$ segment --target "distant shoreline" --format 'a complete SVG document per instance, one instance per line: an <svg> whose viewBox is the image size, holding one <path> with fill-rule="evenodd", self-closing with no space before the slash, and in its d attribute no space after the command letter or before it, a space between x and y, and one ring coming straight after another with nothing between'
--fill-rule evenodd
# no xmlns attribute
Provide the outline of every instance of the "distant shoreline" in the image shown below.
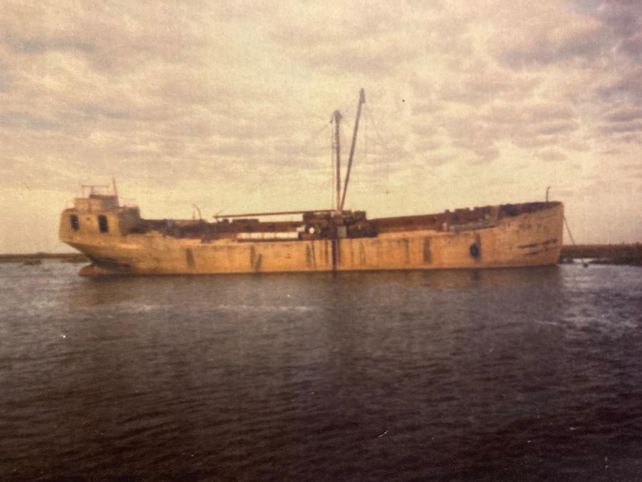
<svg viewBox="0 0 642 482"><path fill-rule="evenodd" d="M616 245L602 244L568 245L563 246L559 263L568 263L577 260L588 262L590 264L606 264L625 265L642 266L642 243L636 243L634 244L620 244Z"/></svg>
<svg viewBox="0 0 642 482"><path fill-rule="evenodd" d="M642 242L633 244L598 244L568 245L563 246L559 263L570 263L576 260L585 261L591 264L608 264L642 266ZM61 262L78 263L89 262L88 258L81 253L50 253L38 252L29 254L0 254L0 263L11 263L38 264L45 260L57 260Z"/></svg>
<svg viewBox="0 0 642 482"><path fill-rule="evenodd" d="M36 264L45 260L58 260L62 262L76 263L89 262L88 258L83 253L50 253L36 252L38 253L24 254L0 254L0 263L13 263Z"/></svg>

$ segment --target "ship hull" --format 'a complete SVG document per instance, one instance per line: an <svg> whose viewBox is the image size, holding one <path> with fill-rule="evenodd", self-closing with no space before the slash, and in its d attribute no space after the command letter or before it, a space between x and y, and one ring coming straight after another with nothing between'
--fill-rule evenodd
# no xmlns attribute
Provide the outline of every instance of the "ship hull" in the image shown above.
<svg viewBox="0 0 642 482"><path fill-rule="evenodd" d="M374 237L303 240L241 241L229 238L209 241L168 236L154 232L122 235L80 235L65 232L61 239L86 255L93 261L93 267L85 269L85 274L99 275L114 274L135 274L140 275L305 272L395 270L475 269L542 266L554 264L558 261L562 245L563 207L562 203L551 203L550 207L503 218L476 229L451 229L447 230L421 229L381 233Z"/></svg>

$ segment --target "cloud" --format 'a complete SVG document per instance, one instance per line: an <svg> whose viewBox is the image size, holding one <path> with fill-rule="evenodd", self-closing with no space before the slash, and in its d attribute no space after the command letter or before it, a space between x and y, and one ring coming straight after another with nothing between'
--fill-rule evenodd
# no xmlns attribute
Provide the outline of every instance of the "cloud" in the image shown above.
<svg viewBox="0 0 642 482"><path fill-rule="evenodd" d="M604 102L614 102L629 101L638 102L642 100L642 85L639 80L642 73L642 65L625 65L602 78L597 84L595 88L595 92Z"/></svg>
<svg viewBox="0 0 642 482"><path fill-rule="evenodd" d="M548 150L543 150L538 153L537 157L545 161L562 161L567 159L566 155L559 151L550 149Z"/></svg>
<svg viewBox="0 0 642 482"><path fill-rule="evenodd" d="M378 200L370 186L391 186L406 199L419 199L427 192L440 192L440 203L460 201L441 189L437 176L464 182L474 170L479 189L461 194L461 202L484 204L483 196L514 184L515 193L526 192L530 183L518 180L535 176L543 183L581 171L599 174L607 163L632 162L642 140L641 8L637 2L501 1L397 2L315 3L291 1L152 2L107 1L97 4L44 0L34 5L12 0L3 5L0 32L0 191L22 184L53 192L114 174L145 193L163 192L175 199L183 187L214 202L243 202L239 193L250 189L274 192L276 198L302 202L328 188L330 173L330 115L337 107L344 113L343 146L349 145L358 88L365 87L367 100L353 177L355 199L392 211L400 206Z"/></svg>
<svg viewBox="0 0 642 482"><path fill-rule="evenodd" d="M142 4L134 4L127 2L107 2L96 5L67 3L46 0L33 7L15 2L4 14L0 23L3 31L2 42L17 54L40 55L50 52L69 52L84 58L97 70L107 70L113 75L157 59L173 63L184 63L192 60L205 45L207 24L186 5L174 5L169 2L160 2L151 9Z"/></svg>
<svg viewBox="0 0 642 482"><path fill-rule="evenodd" d="M603 22L591 11L585 12L572 7L572 3L544 0L535 4L520 1L509 4L502 2L493 2L496 8L488 11L492 23L491 34L493 38L492 46L494 54L503 63L511 67L532 69L553 64L566 64L570 63L591 64L594 57L608 51L608 30Z"/></svg>
<svg viewBox="0 0 642 482"><path fill-rule="evenodd" d="M499 100L506 100L519 101L530 96L539 82L536 78L520 75L504 69L491 69L480 66L470 72L466 72L459 76L456 82L444 82L440 87L438 97L444 101L460 103L468 105L474 105L485 104Z"/></svg>
<svg viewBox="0 0 642 482"><path fill-rule="evenodd" d="M634 121L642 119L642 108L630 106L625 106L614 109L605 116L605 120L617 123Z"/></svg>
<svg viewBox="0 0 642 482"><path fill-rule="evenodd" d="M642 143L642 110L633 102L626 100L613 105L606 103L595 127L595 135L606 141L626 143Z"/></svg>
<svg viewBox="0 0 642 482"><path fill-rule="evenodd" d="M278 9L275 24L269 31L269 38L282 49L284 53L296 61L334 73L342 72L389 76L394 73L399 65L417 59L421 53L421 46L413 42L411 35L404 32L403 14L397 6L389 4L368 5L364 3L347 5L343 8L324 5L301 5ZM354 10L358 10L359 14L354 16Z"/></svg>

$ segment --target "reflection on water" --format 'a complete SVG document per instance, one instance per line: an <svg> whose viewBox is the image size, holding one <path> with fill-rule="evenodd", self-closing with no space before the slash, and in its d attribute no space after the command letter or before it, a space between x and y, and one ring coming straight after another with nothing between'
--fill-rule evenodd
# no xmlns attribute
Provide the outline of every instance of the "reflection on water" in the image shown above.
<svg viewBox="0 0 642 482"><path fill-rule="evenodd" d="M642 278L638 268L569 266L521 270L506 270L179 277L80 279L74 266L47 262L39 267L1 266L0 323L0 431L0 472L16 479L80 476L236 480L369 480L445 478L576 478L635 479L642 471L638 429L642 420L641 302Z"/></svg>
<svg viewBox="0 0 642 482"><path fill-rule="evenodd" d="M550 266L525 269L451 270L417 271L375 271L332 273L287 273L261 274L249 276L244 274L240 275L228 274L224 275L170 276L121 277L115 276L110 277L81 279L83 288L89 290L97 286L103 296L107 291L101 288L106 285L110 287L109 293L113 290L122 290L127 291L133 287L174 286L178 283L183 287L202 286L225 287L230 285L261 286L268 282L278 282L286 279L309 285L323 285L331 281L334 287L338 283L351 283L361 286L379 285L389 283L401 284L408 287L429 287L437 289L468 288L481 283L487 284L500 285L556 279L560 279L560 266Z"/></svg>

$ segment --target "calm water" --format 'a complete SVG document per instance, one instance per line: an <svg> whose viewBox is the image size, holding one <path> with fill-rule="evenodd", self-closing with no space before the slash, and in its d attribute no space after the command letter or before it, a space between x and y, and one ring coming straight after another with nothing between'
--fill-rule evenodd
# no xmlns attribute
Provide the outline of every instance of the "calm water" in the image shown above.
<svg viewBox="0 0 642 482"><path fill-rule="evenodd" d="M529 270L298 275L172 277L88 280L75 276L80 266L51 262L38 266L0 264L0 479L48 479L52 478L219 480L373 480L480 479L633 480L642 478L642 268L566 266Z"/></svg>

